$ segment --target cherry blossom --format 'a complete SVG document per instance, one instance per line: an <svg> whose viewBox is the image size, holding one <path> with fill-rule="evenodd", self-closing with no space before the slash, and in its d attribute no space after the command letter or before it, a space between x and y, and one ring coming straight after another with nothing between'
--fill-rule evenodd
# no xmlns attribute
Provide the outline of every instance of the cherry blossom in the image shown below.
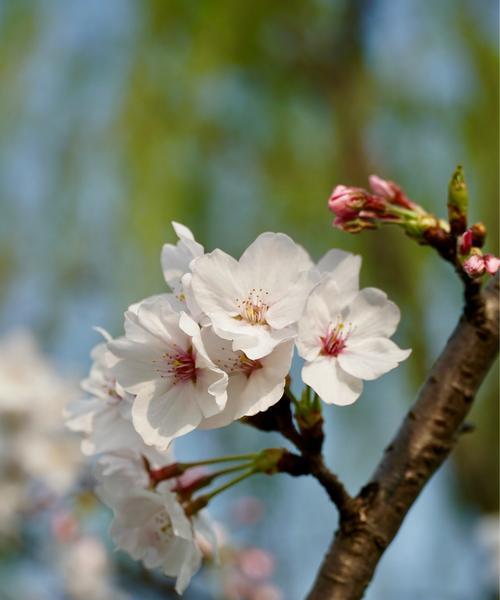
<svg viewBox="0 0 500 600"><path fill-rule="evenodd" d="M81 382L81 388L91 396L71 403L66 411L67 425L69 429L85 434L81 447L84 454L89 455L107 452L115 452L124 448L131 449L145 456L154 463L162 462L162 455L153 448L146 445L133 426L131 412L134 396L126 392L117 382L107 365L108 357L107 343L113 339L104 329L97 329L105 337L105 342L100 343L93 348L91 355L93 362L89 376Z"/></svg>
<svg viewBox="0 0 500 600"><path fill-rule="evenodd" d="M195 300L201 309L209 318L215 332L219 337L232 341L233 351L242 350L249 359L258 359L268 354L280 343L293 338L296 333L296 324L302 313L304 305L313 283L311 274L312 262L304 249L284 234L267 232L260 235L247 249L238 261L219 249L194 260L191 264L193 274L191 284Z"/></svg>
<svg viewBox="0 0 500 600"><path fill-rule="evenodd" d="M109 363L110 369L119 384L128 392L135 395L132 408L133 424L146 444L155 446L160 450L165 450L173 438L195 429L203 419L219 413L226 404L227 375L213 364L206 353L201 338L199 326L184 312L177 312L166 298L159 296L136 305L125 314L125 337L108 343L111 358Z"/></svg>
<svg viewBox="0 0 500 600"><path fill-rule="evenodd" d="M124 450L119 453L102 455L99 459L95 473L98 483L96 493L102 501L113 510L114 516L110 529L111 536L118 547L127 552L136 560L141 560L148 569L161 568L166 575L177 578L176 590L180 595L187 586L192 576L201 566L202 553L198 536L203 539L204 544L214 545L216 540L205 512L199 512L189 518L174 491L176 480L172 479L160 483L156 488L152 489L149 473L142 458L133 452Z"/></svg>
<svg viewBox="0 0 500 600"><path fill-rule="evenodd" d="M111 536L118 548L124 550L134 559L142 561L145 567L149 569L161 568L165 575L176 578L176 591L180 594L185 590L192 576L201 566L202 554L196 538L196 527L205 534L208 526L205 516L200 512L191 519L186 514L175 493L171 491L169 482L160 483L155 490L143 489L139 486L125 489L123 476L120 472L113 474L108 473L102 480L97 489L98 496L113 510L114 516L110 531Z"/></svg>
<svg viewBox="0 0 500 600"><path fill-rule="evenodd" d="M308 385L327 403L342 405L350 404L358 398L363 388L362 380L374 380L394 368L410 354L410 350L402 350L388 338L395 332L401 314L396 305L388 300L383 292L374 288L365 288L354 295L350 292L341 292L332 278L325 278L313 291L308 300L304 316L300 322L297 344L299 353L306 361L302 371L303 382Z"/></svg>
<svg viewBox="0 0 500 600"><path fill-rule="evenodd" d="M285 342L277 346L267 355L259 359L251 359L243 351L232 351L230 342L218 337L210 326L202 330L202 338L207 352L214 363L228 374L227 401L225 408L218 414L202 421L199 428L212 428L225 426L244 416L250 416L267 409L280 400L283 394L286 376L290 369L293 352L293 340Z"/></svg>

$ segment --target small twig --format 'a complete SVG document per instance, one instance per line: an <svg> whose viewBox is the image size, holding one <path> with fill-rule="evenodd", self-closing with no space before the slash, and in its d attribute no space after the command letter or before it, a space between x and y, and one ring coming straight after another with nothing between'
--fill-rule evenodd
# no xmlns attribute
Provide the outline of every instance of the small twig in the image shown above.
<svg viewBox="0 0 500 600"><path fill-rule="evenodd" d="M302 428L300 433L295 426L290 406L291 400L285 391L283 397L277 404L267 411L241 420L245 423L265 431L277 431L293 443L300 452L300 456L289 452L285 454L279 465L279 471L288 473L293 476L308 475L314 476L326 491L332 501L337 507L340 513L346 516L352 514L354 510L354 501L339 478L325 466L321 450L323 440L322 419L318 420L311 429Z"/></svg>

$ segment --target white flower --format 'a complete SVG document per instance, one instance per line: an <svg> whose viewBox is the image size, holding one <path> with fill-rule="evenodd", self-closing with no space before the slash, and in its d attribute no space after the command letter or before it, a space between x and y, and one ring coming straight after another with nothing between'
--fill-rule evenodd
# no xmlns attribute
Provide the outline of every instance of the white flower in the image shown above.
<svg viewBox="0 0 500 600"><path fill-rule="evenodd" d="M96 329L102 334L106 341L95 346L91 353L93 361L89 376L81 382L81 388L91 396L71 403L66 411L67 427L72 430L85 434L81 447L83 453L87 455L108 452L115 452L124 449L133 450L145 456L154 463L162 462L162 455L152 447L146 445L132 424L131 410L134 397L120 387L107 365L108 359L107 342L111 341L111 337L104 329Z"/></svg>
<svg viewBox="0 0 500 600"><path fill-rule="evenodd" d="M373 380L394 368L410 355L411 350L402 350L388 338L393 335L400 319L400 312L397 306L388 300L386 294L376 288L366 288L353 295L351 291L341 292L333 279L326 277L313 291L308 300L303 318L300 322L297 343L299 353L306 361L302 371L302 378L325 402L341 405L351 404L359 397L363 388L362 380Z"/></svg>
<svg viewBox="0 0 500 600"><path fill-rule="evenodd" d="M176 245L167 243L163 245L161 256L161 262L165 280L177 297L182 296L182 287L181 282L183 275L187 273L190 269L190 264L193 259L204 254L203 246L196 241L191 231L185 226L176 222L172 222L172 226L179 239Z"/></svg>
<svg viewBox="0 0 500 600"><path fill-rule="evenodd" d="M174 479L160 483L154 490L150 488L149 475L142 460L132 453L123 452L119 455L102 455L98 461L96 475L99 483L96 489L97 496L114 511L114 517L111 527L111 536L119 548L126 551L136 560L142 560L145 566L150 569L161 567L167 576L177 577L176 591L182 593L201 563L201 550L196 539L197 529L205 538L214 539L210 535L208 521L203 512L197 514L191 519L187 517L184 510L172 488L175 484Z"/></svg>
<svg viewBox="0 0 500 600"><path fill-rule="evenodd" d="M311 273L312 263L305 250L283 233L262 233L246 250L238 261L218 249L191 262L192 274L191 285L195 300L201 309L209 318L216 334L223 339L232 340L234 350L242 350L250 359L258 359L268 354L279 344L294 337L296 333L296 324L302 313L307 296L313 284Z"/></svg>
<svg viewBox="0 0 500 600"><path fill-rule="evenodd" d="M156 487L156 491L142 490L134 490L131 494L119 497L111 506L115 515L109 532L117 546L128 553L136 560L141 560L147 569L161 568L166 575L177 578L175 590L180 594L185 590L191 578L201 565L202 554L195 536L195 529L200 521L206 527L203 515L198 513L191 521L186 515L176 496L165 482Z"/></svg>
<svg viewBox="0 0 500 600"><path fill-rule="evenodd" d="M244 416L250 416L266 410L281 399L285 385L285 379L290 369L293 353L293 339L276 346L272 352L260 359L250 359L241 351L232 351L230 342L218 337L210 327L202 329L202 338L207 352L214 363L228 374L227 402L225 408L218 414L202 421L199 428L212 428L225 426Z"/></svg>
<svg viewBox="0 0 500 600"><path fill-rule="evenodd" d="M121 386L130 393L136 395L132 408L133 424L147 445L153 445L162 450L167 448L172 439L195 429L203 419L219 413L226 404L227 375L213 364L207 355L202 342L198 325L185 313L176 311L166 298L160 296L144 301L125 314L125 338L109 342L108 347L113 358L109 363L112 372Z"/></svg>

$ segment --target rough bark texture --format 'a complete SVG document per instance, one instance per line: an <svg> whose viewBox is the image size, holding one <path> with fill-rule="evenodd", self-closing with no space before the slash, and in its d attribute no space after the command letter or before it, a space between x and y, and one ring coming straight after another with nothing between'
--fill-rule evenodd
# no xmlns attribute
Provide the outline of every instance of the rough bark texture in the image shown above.
<svg viewBox="0 0 500 600"><path fill-rule="evenodd" d="M475 395L497 354L498 348L499 310L497 277L473 303L469 303L456 328L422 388L415 403L406 416L399 430L387 448L370 481L353 501L357 505L355 510L341 516L339 528L325 557L308 600L356 600L362 597L385 550L397 533L407 513L427 482L449 454L461 433L464 420L470 409Z"/></svg>

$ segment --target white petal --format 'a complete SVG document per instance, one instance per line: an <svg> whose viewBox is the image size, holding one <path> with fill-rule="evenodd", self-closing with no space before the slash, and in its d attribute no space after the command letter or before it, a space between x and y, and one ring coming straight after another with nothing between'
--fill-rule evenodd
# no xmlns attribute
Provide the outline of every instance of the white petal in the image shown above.
<svg viewBox="0 0 500 600"><path fill-rule="evenodd" d="M202 245L195 241L192 232L185 226L176 222L172 222L173 227L179 239L178 244L165 244L162 249L161 256L161 262L165 280L169 286L175 290L180 285L180 281L182 277L189 269L190 264L193 259L199 256L203 255L204 250Z"/></svg>
<svg viewBox="0 0 500 600"><path fill-rule="evenodd" d="M219 369L200 369L197 374L197 378L194 393L194 397L204 417L210 417L219 413L224 409L227 401L227 393L226 391L228 379L228 375Z"/></svg>
<svg viewBox="0 0 500 600"><path fill-rule="evenodd" d="M139 306L137 316L137 322L141 326L153 336L161 341L171 345L173 341L178 346L185 350L189 345L188 336L179 328L179 319L181 315L173 308L171 303L163 296L157 298L153 301L144 302ZM127 331L127 338L129 336Z"/></svg>
<svg viewBox="0 0 500 600"><path fill-rule="evenodd" d="M280 329L296 323L300 318L304 310L304 306L314 284L310 271L306 271L300 275L296 283L288 286L284 286L286 293L269 308L266 319L269 324L274 328Z"/></svg>
<svg viewBox="0 0 500 600"><path fill-rule="evenodd" d="M180 314L179 323L179 327L183 332L192 337L200 335L200 327L186 312L182 311Z"/></svg>
<svg viewBox="0 0 500 600"><path fill-rule="evenodd" d="M112 340L112 336L103 328L98 326L94 326L93 329L101 335L102 335L106 342L110 341Z"/></svg>
<svg viewBox="0 0 500 600"><path fill-rule="evenodd" d="M321 336L325 335L332 320L328 303L328 296L322 293L322 288L316 288L311 294L307 302L305 313L299 321L298 326L297 348L301 357L309 361L315 360L322 348ZM336 294L336 286L332 292Z"/></svg>
<svg viewBox="0 0 500 600"><path fill-rule="evenodd" d="M296 337L296 329L292 327L276 330L269 329L262 327L261 331L256 331L257 335L253 338L242 336L233 340L233 350L239 350L244 352L247 356L253 360L259 359L268 355L280 344ZM259 326L254 326L253 329L257 330Z"/></svg>
<svg viewBox="0 0 500 600"><path fill-rule="evenodd" d="M183 559L181 568L178 574L175 589L178 594L183 594L195 572L197 572L201 565L202 557L201 552L197 546L193 543L187 546Z"/></svg>
<svg viewBox="0 0 500 600"><path fill-rule="evenodd" d="M193 275L191 281L191 287L196 301L202 310L210 316L214 313L227 313L233 316L238 314L236 303L237 299L243 297L244 291L241 286L239 275L239 264L234 258L220 250L216 250L197 259L192 263Z"/></svg>
<svg viewBox="0 0 500 600"><path fill-rule="evenodd" d="M321 357L314 361L306 363L302 370L302 380L313 389L323 401L329 404L348 405L356 401L362 392L363 386L362 381L350 375L341 369L336 359L329 357Z"/></svg>
<svg viewBox="0 0 500 600"><path fill-rule="evenodd" d="M275 292L280 296L284 295L292 284L296 281L300 273L311 269L312 262L306 251L285 234L267 232L258 236L254 242L245 250L240 259L240 265L246 279L247 285L246 294L253 288L261 288L269 293L271 301Z"/></svg>
<svg viewBox="0 0 500 600"><path fill-rule="evenodd" d="M172 226L175 232L179 239L193 240L195 239L193 234L191 230L186 226L180 223L173 221L171 222Z"/></svg>
<svg viewBox="0 0 500 600"><path fill-rule="evenodd" d="M372 338L381 336L386 337L392 336L396 329L400 319L400 312L398 306L387 299L387 295L381 290L374 288L365 288L360 291L343 311L343 316L346 321L352 323L354 327L352 337Z"/></svg>
<svg viewBox="0 0 500 600"><path fill-rule="evenodd" d="M141 393L135 399L132 410L132 415L134 426L146 444L155 446L161 450L165 450L174 438L192 431L200 423L202 416L201 412L194 398L193 385L189 382L171 387L165 394L158 393L153 395Z"/></svg>
<svg viewBox="0 0 500 600"><path fill-rule="evenodd" d="M402 350L393 342L385 338L373 338L360 340L354 344L349 339L346 348L338 355L338 360L343 369L355 377L367 380L372 380L377 378L398 366L399 363L407 358L412 350Z"/></svg>
<svg viewBox="0 0 500 600"><path fill-rule="evenodd" d="M161 357L162 351L155 347L137 343L130 342L125 339L110 342L110 352L119 359L110 369L120 386L131 393L135 394L142 390L144 385L153 383L158 377L155 367L155 362Z"/></svg>
<svg viewBox="0 0 500 600"><path fill-rule="evenodd" d="M331 275L341 290L348 291L357 292L359 288L359 275L362 261L361 256L357 255L337 249L331 249L318 261L317 268L321 274L326 273Z"/></svg>

